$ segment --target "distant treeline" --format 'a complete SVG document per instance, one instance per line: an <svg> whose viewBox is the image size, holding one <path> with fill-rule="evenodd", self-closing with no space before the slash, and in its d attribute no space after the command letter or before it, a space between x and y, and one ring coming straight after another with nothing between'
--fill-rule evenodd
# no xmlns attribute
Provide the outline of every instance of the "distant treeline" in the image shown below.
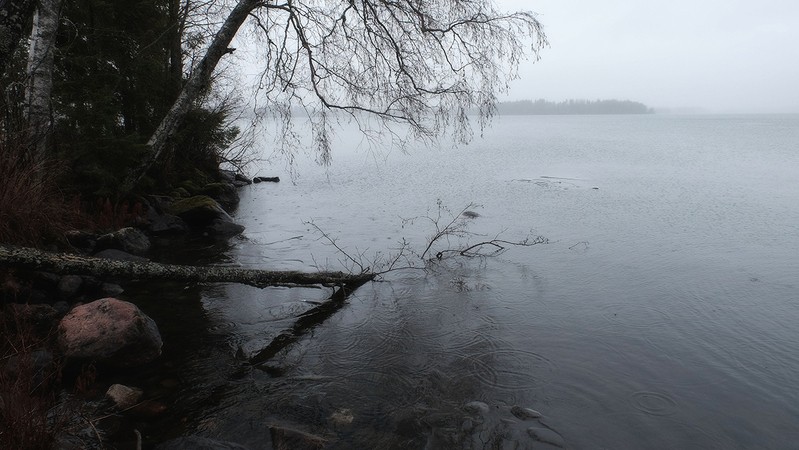
<svg viewBox="0 0 799 450"><path fill-rule="evenodd" d="M535 101L527 100L499 103L498 108L499 114L506 115L558 115L573 114L577 115L606 114L649 114L655 111L640 102L613 100L569 100L561 102L552 102L541 99Z"/></svg>

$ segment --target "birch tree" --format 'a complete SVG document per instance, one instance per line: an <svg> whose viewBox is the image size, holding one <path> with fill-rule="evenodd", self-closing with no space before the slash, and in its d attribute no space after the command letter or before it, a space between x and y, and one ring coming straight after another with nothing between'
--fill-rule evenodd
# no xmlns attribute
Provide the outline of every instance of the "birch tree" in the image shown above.
<svg viewBox="0 0 799 450"><path fill-rule="evenodd" d="M467 141L471 135L469 112L476 109L480 126L484 126L496 111L497 95L507 89L509 81L516 77L519 62L529 54L537 59L539 49L547 43L541 24L531 12L500 13L491 0L240 0L235 3L186 82L181 93L147 143L148 151L141 164L131 170L123 186L129 191L157 160L188 111L206 89L220 60L233 51L229 45L245 24L249 22L257 37L257 48L263 62L260 85L265 101L286 118L290 117L291 105L299 104L312 111L315 141L322 162L330 156L328 115L332 112L345 113L356 119L367 115L377 120L380 125L406 124L415 137L429 137L453 130L457 139Z"/></svg>
<svg viewBox="0 0 799 450"><path fill-rule="evenodd" d="M51 101L53 81L54 50L60 15L61 0L39 0L34 14L32 27L27 69L26 106L27 117L34 141L34 159L41 162L45 157L47 147L52 127L52 116Z"/></svg>
<svg viewBox="0 0 799 450"><path fill-rule="evenodd" d="M18 46L33 13L36 2L35 0L0 0L0 76L4 75L11 57Z"/></svg>

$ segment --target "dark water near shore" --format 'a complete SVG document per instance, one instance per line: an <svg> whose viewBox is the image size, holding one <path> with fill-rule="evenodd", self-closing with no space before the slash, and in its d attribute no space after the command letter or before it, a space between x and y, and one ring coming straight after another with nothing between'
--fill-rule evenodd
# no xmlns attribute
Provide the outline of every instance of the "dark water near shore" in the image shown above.
<svg viewBox="0 0 799 450"><path fill-rule="evenodd" d="M327 290L273 288L262 290L235 285L178 288L177 306L143 305L163 325L170 367L181 386L170 423L151 435L192 432L262 448L268 440L269 423L287 423L334 438L339 448L443 448L465 434L463 405L476 400L488 404L497 429L524 448L551 448L526 436L526 427L535 426L557 434L567 448L796 448L799 441L799 329L799 116L646 116L558 116L504 117L468 147L366 152L356 133L341 132L332 167L325 169L300 160L294 184L283 171L264 165L263 175L283 177L281 184L262 183L243 189L237 218L248 230L221 253L222 263L251 267L311 270L318 265L338 269L341 256L304 221L312 221L353 254L389 252L403 236L418 248L434 230L422 219L406 225L402 219L436 213L437 199L456 211L472 201L482 206L471 230L514 240L533 232L550 238L550 245L511 249L497 258L448 261L427 272L397 272L359 290L341 310L268 363L268 370L243 370L239 357L255 354L298 315L329 295ZM513 404L538 410L544 417L526 424L504 414ZM202 262L203 251L188 258Z"/></svg>

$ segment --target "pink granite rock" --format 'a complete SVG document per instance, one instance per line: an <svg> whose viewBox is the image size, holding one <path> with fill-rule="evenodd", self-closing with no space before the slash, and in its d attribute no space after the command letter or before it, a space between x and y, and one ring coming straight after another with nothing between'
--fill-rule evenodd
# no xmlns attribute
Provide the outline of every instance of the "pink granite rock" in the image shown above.
<svg viewBox="0 0 799 450"><path fill-rule="evenodd" d="M113 298L105 298L76 307L67 314L61 321L58 328L58 342L66 357L70 359L90 359L121 367L132 367L152 361L160 355L162 344L161 337L154 321L131 303Z"/></svg>

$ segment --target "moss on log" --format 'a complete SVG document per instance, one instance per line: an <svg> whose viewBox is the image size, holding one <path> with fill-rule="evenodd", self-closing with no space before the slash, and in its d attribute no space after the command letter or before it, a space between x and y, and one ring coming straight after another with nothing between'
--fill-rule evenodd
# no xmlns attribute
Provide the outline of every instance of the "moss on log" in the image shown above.
<svg viewBox="0 0 799 450"><path fill-rule="evenodd" d="M0 245L0 267L10 267L51 272L59 274L90 275L100 278L170 280L194 282L226 282L239 283L261 288L271 286L311 286L315 285L336 286L345 286L352 290L375 278L375 274L350 274L342 272L321 272L311 273L295 271L275 271L218 266L194 266L112 260L64 253L47 252L31 248Z"/></svg>

